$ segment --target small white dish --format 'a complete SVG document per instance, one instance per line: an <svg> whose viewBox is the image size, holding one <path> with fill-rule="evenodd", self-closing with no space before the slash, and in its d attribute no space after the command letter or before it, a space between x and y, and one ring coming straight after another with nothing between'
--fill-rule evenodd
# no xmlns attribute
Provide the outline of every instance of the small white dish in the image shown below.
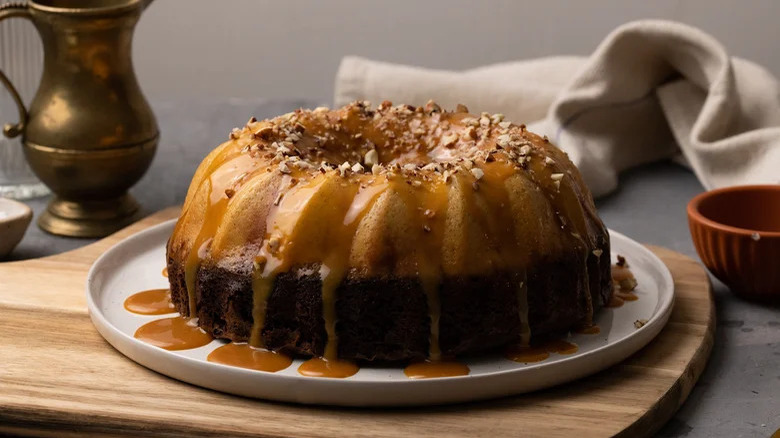
<svg viewBox="0 0 780 438"><path fill-rule="evenodd" d="M547 360L535 363L517 363L496 355L459 359L470 367L471 372L468 376L412 380L407 378L400 367L364 367L356 374L344 380L301 376L297 370L303 360L295 359L290 367L276 373L262 372L208 362L205 357L224 342L216 340L205 346L191 350L169 351L139 341L132 336L141 325L164 316L145 316L133 314L124 309L123 303L130 295L143 290L168 287L168 281L160 274L165 262L165 246L176 221L170 221L145 230L122 241L98 258L87 276L86 293L90 316L99 333L120 352L140 364L158 372L189 383L237 395L289 402L349 406L392 406L442 404L498 397L537 390L577 379L607 368L625 359L649 343L661 330L668 320L674 301L673 281L669 271L660 259L642 245L614 231L610 232L614 263L617 253L626 257L639 284L635 292L639 299L614 309L605 309L598 313L594 321L602 330L597 335L573 334L568 340L578 345L579 351L570 355L553 354ZM645 322L639 329L635 325L636 320Z"/></svg>
<svg viewBox="0 0 780 438"><path fill-rule="evenodd" d="M26 205L17 201L5 198L0 198L0 259L5 258L17 245L23 237L31 221L33 214L32 210Z"/></svg>

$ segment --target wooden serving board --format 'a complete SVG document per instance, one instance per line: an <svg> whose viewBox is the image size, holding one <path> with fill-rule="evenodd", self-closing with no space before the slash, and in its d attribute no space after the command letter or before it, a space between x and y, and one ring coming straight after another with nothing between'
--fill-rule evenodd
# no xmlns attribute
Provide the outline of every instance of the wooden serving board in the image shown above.
<svg viewBox="0 0 780 438"><path fill-rule="evenodd" d="M437 407L396 409L352 409L303 406L268 402L232 396L182 383L144 368L118 353L96 332L89 318L85 300L85 279L92 262L108 248L133 233L176 216L179 210L174 208L157 213L105 239L75 251L46 258L0 264L0 433L60 436L106 435L157 436L260 436L351 437L418 436L435 437L480 436L599 437L612 436L647 437L660 428L683 403L704 368L712 346L715 323L711 287L704 269L692 259L664 248L650 247L671 269L676 290L675 307L668 325L651 344L624 362L598 374L548 390L489 401Z"/></svg>

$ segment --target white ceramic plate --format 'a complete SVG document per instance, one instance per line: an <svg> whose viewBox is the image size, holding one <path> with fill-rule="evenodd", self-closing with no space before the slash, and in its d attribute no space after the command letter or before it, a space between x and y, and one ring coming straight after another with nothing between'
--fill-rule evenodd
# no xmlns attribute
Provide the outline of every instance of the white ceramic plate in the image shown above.
<svg viewBox="0 0 780 438"><path fill-rule="evenodd" d="M401 368L380 368L364 367L354 376L344 379L305 377L296 373L301 360L297 358L289 368L274 374L206 362L207 354L224 343L216 340L203 347L182 351L168 351L136 340L133 335L138 327L161 316L143 316L130 313L122 307L127 296L143 290L168 287L167 279L160 275L165 263L165 244L174 226L173 220L143 231L122 241L102 255L91 268L86 285L88 306L93 323L104 338L127 357L155 371L189 383L237 395L298 403L359 406L415 405L449 403L511 395L536 390L580 378L604 369L626 358L643 347L657 335L668 320L673 305L673 281L667 268L655 255L638 243L616 232L610 233L613 256L620 254L627 258L638 281L638 301L628 302L622 307L600 311L595 322L602 328L599 335L573 335L569 340L580 346L578 352L571 355L552 354L546 361L528 364L515 363L498 355L463 360L472 370L468 376L418 380L407 379ZM649 320L638 330L633 322L642 319Z"/></svg>

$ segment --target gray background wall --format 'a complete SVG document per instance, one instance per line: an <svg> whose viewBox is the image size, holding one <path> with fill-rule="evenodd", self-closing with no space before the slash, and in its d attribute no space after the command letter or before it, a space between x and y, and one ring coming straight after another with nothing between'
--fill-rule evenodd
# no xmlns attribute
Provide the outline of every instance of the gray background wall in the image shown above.
<svg viewBox="0 0 780 438"><path fill-rule="evenodd" d="M233 0L156 0L139 22L134 44L134 62L143 88L148 96L161 99L191 97L213 98L240 97L306 97L329 102L332 97L333 80L340 58L345 55L355 54L382 60L439 68L462 69L494 62L558 54L589 54L614 27L631 20L645 18L673 19L697 26L717 37L732 54L759 62L780 77L780 0L730 0L560 0L524 1L398 0L394 1L344 0L297 1Z"/></svg>

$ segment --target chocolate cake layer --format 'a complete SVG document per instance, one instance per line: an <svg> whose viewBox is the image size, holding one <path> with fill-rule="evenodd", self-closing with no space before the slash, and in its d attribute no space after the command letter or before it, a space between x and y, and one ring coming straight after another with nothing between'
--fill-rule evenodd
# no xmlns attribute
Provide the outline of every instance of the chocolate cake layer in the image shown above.
<svg viewBox="0 0 780 438"><path fill-rule="evenodd" d="M440 348L445 357L483 352L517 342L521 333L520 284L527 281L527 307L532 340L563 332L587 322L589 301L597 311L611 296L608 242L604 242L607 250L599 256L591 255L587 263L583 263L581 253L572 252L556 259L542 260L524 275L517 272L506 272L485 276L443 278L439 289L440 313ZM338 356L344 359L379 361L419 360L428 357L430 321L425 294L417 278L354 278L348 275L337 290L336 310L337 314ZM321 283L317 268L308 265L277 276L267 307L262 336L266 348L300 355L323 355L327 339L322 310ZM248 342L252 325L253 295L250 272L235 272L204 263L198 271L195 292L199 325L215 337L241 342ZM181 315L189 316L184 266L180 260L168 258L168 267L173 301Z"/></svg>

